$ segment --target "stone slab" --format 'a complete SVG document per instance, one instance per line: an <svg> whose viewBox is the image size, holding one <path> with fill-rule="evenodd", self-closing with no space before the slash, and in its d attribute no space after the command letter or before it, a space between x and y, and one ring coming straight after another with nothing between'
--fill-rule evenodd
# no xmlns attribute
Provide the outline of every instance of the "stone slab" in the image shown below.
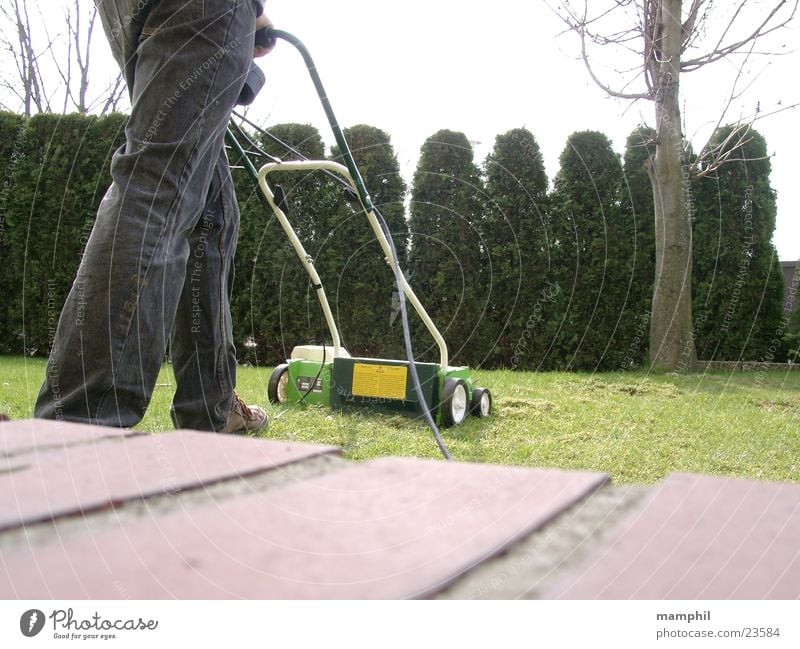
<svg viewBox="0 0 800 649"><path fill-rule="evenodd" d="M339 448L235 436L186 431L174 432L121 439L98 439L88 444L9 458L0 463L0 530L85 512L130 500L201 487L222 480L263 471L322 454L339 452Z"/></svg>
<svg viewBox="0 0 800 649"><path fill-rule="evenodd" d="M644 502L640 510L630 515L611 535L608 542L575 571L547 593L546 597L576 599L800 599L800 485L764 482L686 474L671 474Z"/></svg>
<svg viewBox="0 0 800 649"><path fill-rule="evenodd" d="M297 484L114 527L92 536L11 553L0 562L0 597L74 599L79 598L116 599L122 594L135 599L181 598L315 599L410 598L433 594L466 571L542 525L608 481L607 475L396 458L388 458L355 466Z"/></svg>
<svg viewBox="0 0 800 649"><path fill-rule="evenodd" d="M65 422L34 419L0 421L0 457L9 457L35 453L42 450L61 449L68 446L78 445L96 440L110 438L121 438L143 434L130 430Z"/></svg>

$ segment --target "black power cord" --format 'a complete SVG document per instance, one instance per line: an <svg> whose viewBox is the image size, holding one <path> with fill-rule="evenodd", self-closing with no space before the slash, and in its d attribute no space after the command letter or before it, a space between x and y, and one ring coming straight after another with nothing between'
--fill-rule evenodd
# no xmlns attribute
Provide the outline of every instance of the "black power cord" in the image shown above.
<svg viewBox="0 0 800 649"><path fill-rule="evenodd" d="M351 199L357 198L362 208L367 214L374 212L392 254L392 267L398 292L401 316L408 367L417 399L424 418L433 435L442 455L448 460L452 459L434 419L421 386L413 351L405 294L403 287L403 276L399 264L396 248L387 223L381 213L373 204L364 184L349 147L333 111L313 60L304 44L295 36L285 31L267 28L259 38L270 40L279 39L287 41L296 48L303 58L327 117L344 162L356 187L350 186L345 180L330 172L326 173L336 179ZM297 151L241 115L235 115L273 141L285 147L289 152L303 160L308 159ZM272 157L259 149L248 137L249 144L268 157Z"/></svg>

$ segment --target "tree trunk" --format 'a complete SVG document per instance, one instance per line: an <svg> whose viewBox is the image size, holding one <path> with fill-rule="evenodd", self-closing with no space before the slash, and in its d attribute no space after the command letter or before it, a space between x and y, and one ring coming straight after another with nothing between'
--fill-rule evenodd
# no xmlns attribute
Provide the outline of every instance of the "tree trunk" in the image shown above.
<svg viewBox="0 0 800 649"><path fill-rule="evenodd" d="M671 371L689 372L694 369L696 361L692 320L691 290L692 268L692 241L691 216L693 205L688 168L683 164L684 154L679 104L679 80L682 39L681 22L681 0L662 0L659 17L661 33L657 46L658 70L656 99L657 145L650 177L653 189L655 211L655 281L652 306L650 334L650 358L653 366Z"/></svg>

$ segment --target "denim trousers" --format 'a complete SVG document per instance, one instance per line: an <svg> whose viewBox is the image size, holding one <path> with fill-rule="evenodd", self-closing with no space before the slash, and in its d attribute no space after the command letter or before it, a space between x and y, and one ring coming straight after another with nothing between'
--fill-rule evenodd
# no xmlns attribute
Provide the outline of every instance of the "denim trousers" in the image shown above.
<svg viewBox="0 0 800 649"><path fill-rule="evenodd" d="M75 280L62 311L35 410L36 417L122 427L134 426L146 413L168 345L176 383L171 412L175 426L200 430L218 430L224 426L233 401L237 365L229 307L239 215L224 147L224 132L252 59L255 12L253 0L95 0L113 54L122 69L131 100L131 113L125 129L125 144L114 154L111 165L112 183L102 201Z"/></svg>

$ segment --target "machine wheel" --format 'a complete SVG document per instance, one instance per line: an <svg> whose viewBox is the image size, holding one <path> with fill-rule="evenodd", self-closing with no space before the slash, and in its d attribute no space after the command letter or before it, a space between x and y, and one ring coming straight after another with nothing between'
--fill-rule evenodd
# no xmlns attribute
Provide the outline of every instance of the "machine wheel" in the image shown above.
<svg viewBox="0 0 800 649"><path fill-rule="evenodd" d="M268 384L268 398L271 403L278 404L285 404L287 400L286 388L289 380L288 364L284 363L277 366L271 375Z"/></svg>
<svg viewBox="0 0 800 649"><path fill-rule="evenodd" d="M463 423L469 413L469 402L467 384L461 379L446 379L443 391L443 397L441 402L442 414L442 421L445 427L455 426Z"/></svg>
<svg viewBox="0 0 800 649"><path fill-rule="evenodd" d="M471 408L470 409L472 415L479 417L486 417L491 414L493 405L491 393L487 388L474 388L472 392Z"/></svg>

